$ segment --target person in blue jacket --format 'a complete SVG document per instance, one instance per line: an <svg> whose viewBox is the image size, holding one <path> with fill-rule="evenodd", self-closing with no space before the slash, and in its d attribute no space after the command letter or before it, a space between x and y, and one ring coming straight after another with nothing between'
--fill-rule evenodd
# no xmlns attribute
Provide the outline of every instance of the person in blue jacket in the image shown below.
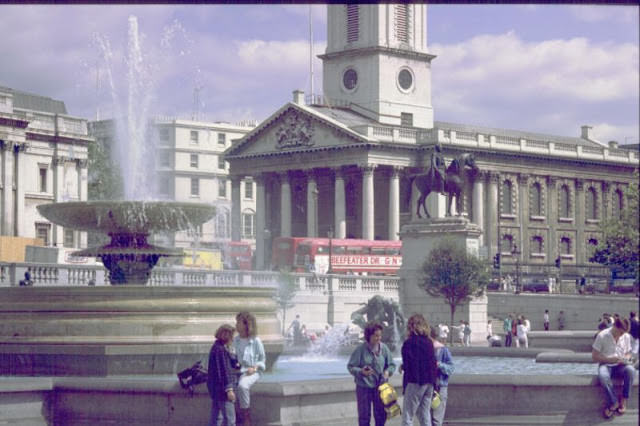
<svg viewBox="0 0 640 426"><path fill-rule="evenodd" d="M435 389L440 394L440 403L437 408L432 409L432 426L442 426L445 415L448 393L448 382L449 376L454 372L454 365L451 353L448 347L437 340L438 334L438 330L435 328L431 328L431 336L434 346L437 371L437 377Z"/></svg>
<svg viewBox="0 0 640 426"><path fill-rule="evenodd" d="M356 386L356 393L358 413L358 426L369 426L371 418L371 407L373 406L375 425L380 426L384 425L386 421L386 413L377 388L381 384L388 380L395 370L395 364L390 350L381 340L383 327L380 323L370 322L365 326L364 333L365 342L356 348L349 359L347 367L349 372L353 375Z"/></svg>

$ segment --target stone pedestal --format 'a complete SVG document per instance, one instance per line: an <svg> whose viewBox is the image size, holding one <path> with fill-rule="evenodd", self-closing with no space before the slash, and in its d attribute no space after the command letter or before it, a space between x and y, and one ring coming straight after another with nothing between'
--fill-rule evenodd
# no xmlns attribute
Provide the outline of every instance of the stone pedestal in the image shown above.
<svg viewBox="0 0 640 426"><path fill-rule="evenodd" d="M430 324L446 323L450 325L450 308L443 298L435 298L427 294L418 284L421 280L421 273L422 265L433 248L444 238L449 238L466 247L468 251L477 255L479 250L481 231L479 226L462 217L446 217L413 221L402 228L400 235L403 242L403 258L400 273L402 280L399 291L400 303L406 318L415 313L422 313ZM486 343L487 307L487 297L484 295L473 299L470 303L456 308L454 320L454 325L458 325L461 320L468 321L472 330L472 343Z"/></svg>

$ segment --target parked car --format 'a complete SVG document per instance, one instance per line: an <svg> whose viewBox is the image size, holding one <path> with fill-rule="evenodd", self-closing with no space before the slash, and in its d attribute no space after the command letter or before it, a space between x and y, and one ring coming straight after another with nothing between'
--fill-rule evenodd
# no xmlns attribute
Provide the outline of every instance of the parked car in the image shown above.
<svg viewBox="0 0 640 426"><path fill-rule="evenodd" d="M528 292L535 292L533 293L542 292L549 292L549 285L548 280L533 280L529 281L525 281L523 284L523 290L521 291Z"/></svg>
<svg viewBox="0 0 640 426"><path fill-rule="evenodd" d="M491 280L487 285L486 287L487 291L497 291L501 290L500 282L497 280Z"/></svg>

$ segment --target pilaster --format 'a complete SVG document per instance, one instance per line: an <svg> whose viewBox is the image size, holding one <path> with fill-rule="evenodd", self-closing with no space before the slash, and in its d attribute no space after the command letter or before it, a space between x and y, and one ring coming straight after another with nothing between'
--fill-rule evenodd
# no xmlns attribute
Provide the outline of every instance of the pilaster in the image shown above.
<svg viewBox="0 0 640 426"><path fill-rule="evenodd" d="M281 216L280 231L280 236L285 237L291 237L291 195L290 182L288 172L278 173L281 187L280 194L281 194L280 201L280 212Z"/></svg>
<svg viewBox="0 0 640 426"><path fill-rule="evenodd" d="M341 168L337 168L333 170L335 174L334 185L334 228L335 238L343 239L346 238L346 210L345 191L344 176Z"/></svg>
<svg viewBox="0 0 640 426"><path fill-rule="evenodd" d="M522 253L522 262L528 262L530 258L530 253L529 224L529 206L530 202L529 195L529 180L530 176L526 174L520 174L518 177L518 182L519 188L518 193L520 198L519 205L520 238L521 240L520 245L520 249Z"/></svg>
<svg viewBox="0 0 640 426"><path fill-rule="evenodd" d="M306 211L307 237L318 237L318 216L317 218L318 210L318 199L319 193L317 187L316 175L313 169L305 172L307 180L307 206Z"/></svg>
<svg viewBox="0 0 640 426"><path fill-rule="evenodd" d="M374 175L375 165L368 164L361 167L362 175L362 238L368 240L374 240L375 232L374 209Z"/></svg>
<svg viewBox="0 0 640 426"><path fill-rule="evenodd" d="M401 167L393 167L390 172L389 189L389 204L388 219L389 217L388 240L399 240L400 222L400 205L399 174L401 171Z"/></svg>

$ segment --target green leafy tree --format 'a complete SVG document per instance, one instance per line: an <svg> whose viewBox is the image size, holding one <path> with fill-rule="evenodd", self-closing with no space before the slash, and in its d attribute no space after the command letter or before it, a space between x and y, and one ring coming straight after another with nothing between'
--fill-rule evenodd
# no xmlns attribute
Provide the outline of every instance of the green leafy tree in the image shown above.
<svg viewBox="0 0 640 426"><path fill-rule="evenodd" d="M115 166L109 152L101 142L91 142L88 147L88 196L89 200L106 200L121 199L123 195L123 186L122 179L119 173L119 168Z"/></svg>
<svg viewBox="0 0 640 426"><path fill-rule="evenodd" d="M279 283L276 294L273 297L282 313L282 334L285 335L286 311L294 306L293 299L298 289L295 277L292 273L286 272L281 272L279 278Z"/></svg>
<svg viewBox="0 0 640 426"><path fill-rule="evenodd" d="M482 295L486 286L489 282L490 276L485 263L473 254L468 253L465 247L449 239L443 239L432 249L422 266L422 277L421 287L431 296L444 298L444 302L450 306L450 325L454 324L454 317L457 307L466 304L474 297Z"/></svg>
<svg viewBox="0 0 640 426"><path fill-rule="evenodd" d="M639 174L637 170L634 175L635 179L625 190L625 198L626 202L618 217L610 217L601 222L601 226L604 236L596 248L590 261L602 264L616 270L621 270L633 276L637 286L639 274L639 262L640 240L639 234L638 185Z"/></svg>

